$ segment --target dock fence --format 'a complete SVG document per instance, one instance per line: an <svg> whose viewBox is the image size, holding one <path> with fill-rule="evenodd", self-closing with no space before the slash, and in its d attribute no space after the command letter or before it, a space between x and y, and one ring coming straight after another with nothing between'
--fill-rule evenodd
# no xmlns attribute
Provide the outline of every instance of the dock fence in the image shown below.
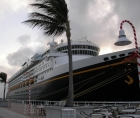
<svg viewBox="0 0 140 118"><path fill-rule="evenodd" d="M119 102L121 101L109 101L111 102L105 101L74 101L73 104L75 106L115 106L120 105L133 106L131 105L136 106L140 106L140 101L132 101L134 102L130 101L121 102L123 101ZM42 100L30 100L31 104L38 105L53 106L65 106L66 102L67 101L56 101ZM16 100L12 99L11 102L24 104L28 104L29 102L29 100Z"/></svg>

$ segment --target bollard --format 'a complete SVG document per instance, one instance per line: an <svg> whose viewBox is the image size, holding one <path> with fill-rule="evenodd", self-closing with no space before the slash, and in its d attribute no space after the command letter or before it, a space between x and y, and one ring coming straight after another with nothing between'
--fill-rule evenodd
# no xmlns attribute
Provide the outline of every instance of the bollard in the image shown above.
<svg viewBox="0 0 140 118"><path fill-rule="evenodd" d="M108 111L106 111L106 118L108 118Z"/></svg>
<svg viewBox="0 0 140 118"><path fill-rule="evenodd" d="M62 118L76 118L76 109L62 109Z"/></svg>

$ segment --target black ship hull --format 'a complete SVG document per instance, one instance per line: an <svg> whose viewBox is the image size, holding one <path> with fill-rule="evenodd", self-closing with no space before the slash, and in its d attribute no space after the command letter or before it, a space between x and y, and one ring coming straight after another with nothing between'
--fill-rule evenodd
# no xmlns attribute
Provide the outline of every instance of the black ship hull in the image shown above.
<svg viewBox="0 0 140 118"><path fill-rule="evenodd" d="M74 89L74 101L139 101L140 99L140 90L139 85L138 72L136 63L123 63L122 61L125 57L116 59L108 61L107 61L89 66L79 69L73 71ZM68 84L69 74L68 72L54 77L46 80L40 83L31 86L31 99L36 100L45 100L56 101L65 100L67 99L68 91ZM11 93L10 99L20 99L24 100L27 99L28 101L28 87L25 87L27 88L16 90L17 94L13 94L16 92Z"/></svg>

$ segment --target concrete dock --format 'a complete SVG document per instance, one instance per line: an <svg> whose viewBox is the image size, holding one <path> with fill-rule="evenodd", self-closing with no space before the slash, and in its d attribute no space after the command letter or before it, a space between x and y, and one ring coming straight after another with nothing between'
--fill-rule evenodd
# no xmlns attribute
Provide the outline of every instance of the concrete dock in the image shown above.
<svg viewBox="0 0 140 118"><path fill-rule="evenodd" d="M11 107L0 107L0 118L46 118L46 116L44 115L34 114L30 114L29 116L28 112L28 110L27 108L26 110L26 114L24 114L24 104L18 103L11 103ZM28 105L27 107L28 109Z"/></svg>

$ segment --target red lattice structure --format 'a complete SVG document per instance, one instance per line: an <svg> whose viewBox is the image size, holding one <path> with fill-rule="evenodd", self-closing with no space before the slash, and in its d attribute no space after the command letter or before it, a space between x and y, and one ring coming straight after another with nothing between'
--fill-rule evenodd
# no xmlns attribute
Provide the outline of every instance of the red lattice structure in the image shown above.
<svg viewBox="0 0 140 118"><path fill-rule="evenodd" d="M134 51L130 56L130 57L124 59L123 62L126 63L136 63L137 55L136 51L135 53Z"/></svg>
<svg viewBox="0 0 140 118"><path fill-rule="evenodd" d="M31 111L30 107L31 109L31 105L30 98L31 92L30 81L31 77L31 73L29 72L27 72L22 75L27 76L25 75L29 76L29 80L27 81L29 81L28 90L28 98L29 102L28 103L29 107L28 112L30 116Z"/></svg>

